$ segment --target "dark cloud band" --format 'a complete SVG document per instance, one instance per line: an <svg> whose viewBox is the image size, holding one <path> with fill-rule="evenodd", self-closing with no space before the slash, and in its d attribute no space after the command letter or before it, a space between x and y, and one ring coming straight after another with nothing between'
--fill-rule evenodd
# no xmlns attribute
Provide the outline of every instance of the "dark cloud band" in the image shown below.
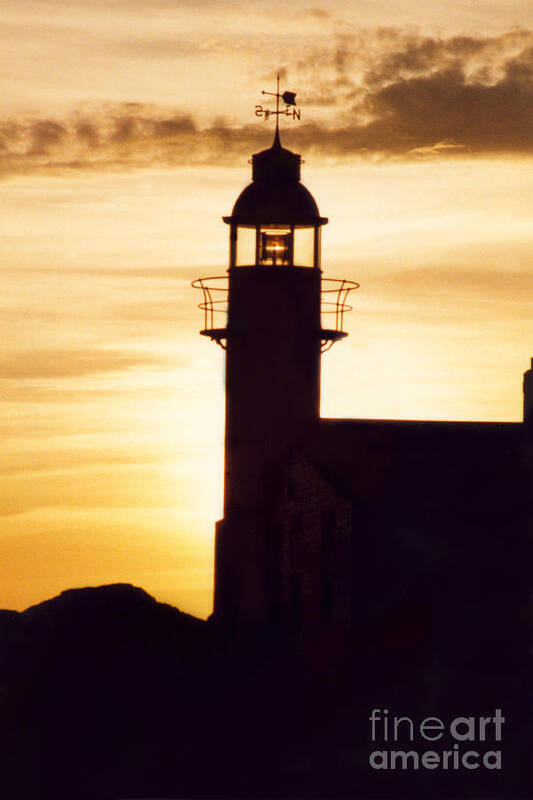
<svg viewBox="0 0 533 800"><path fill-rule="evenodd" d="M419 157L455 155L533 154L533 31L513 32L494 37L455 37L443 39L406 35L393 29L382 29L339 40L331 52L324 53L311 67L298 62L288 71L311 90L301 98L309 114L322 122L302 124L284 134L284 142L302 152L312 151L319 157ZM0 120L0 174L45 170L114 168L129 169L154 165L221 165L242 163L243 154L264 147L268 140L264 128L256 124L237 127L216 119L209 127L200 129L189 114L178 111L167 114L157 107L135 103L125 104L80 110L64 119L40 118ZM332 111L341 112L337 122L330 116Z"/></svg>

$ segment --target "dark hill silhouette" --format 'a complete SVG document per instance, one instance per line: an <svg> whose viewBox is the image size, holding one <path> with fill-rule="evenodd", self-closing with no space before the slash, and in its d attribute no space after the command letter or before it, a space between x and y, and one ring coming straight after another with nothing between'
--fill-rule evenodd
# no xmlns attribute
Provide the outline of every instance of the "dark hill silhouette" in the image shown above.
<svg viewBox="0 0 533 800"><path fill-rule="evenodd" d="M0 743L0 798L10 800L17 798L222 797L446 797L458 774L436 781L433 772L370 773L367 764L369 747L368 714L371 707L389 704L399 712L417 715L417 697L424 695L420 673L411 678L412 706L400 708L398 698L405 698L409 676L396 671L393 664L365 664L360 653L340 659L326 653L326 669L311 668L309 660L290 651L265 631L238 643L206 621L199 620L157 601L141 589L125 584L71 590L22 612L0 611L1 692ZM463 797L510 797L501 781L509 777L491 773L488 777L461 774ZM378 685L387 687L382 697Z"/></svg>
<svg viewBox="0 0 533 800"><path fill-rule="evenodd" d="M265 770L271 740L276 750L280 742L271 733L279 724L266 693L261 691L263 662L256 645L245 652L227 644L209 623L189 616L168 605L159 603L141 589L123 583L101 587L70 590L20 613L6 611L0 614L2 702L0 797L78 797L247 795L259 780L267 786L272 780Z"/></svg>
<svg viewBox="0 0 533 800"><path fill-rule="evenodd" d="M51 794L82 796L113 796L118 792L130 793L152 779L147 775L159 759L157 750L172 727L189 728L191 743L200 732L191 699L210 664L207 652L211 642L207 624L158 602L141 589L128 585L117 585L71 590L18 614L4 612L0 617L2 636L2 684L4 688L3 747L7 763L3 773L23 796L41 796L44 787ZM178 757L191 762L185 741Z"/></svg>

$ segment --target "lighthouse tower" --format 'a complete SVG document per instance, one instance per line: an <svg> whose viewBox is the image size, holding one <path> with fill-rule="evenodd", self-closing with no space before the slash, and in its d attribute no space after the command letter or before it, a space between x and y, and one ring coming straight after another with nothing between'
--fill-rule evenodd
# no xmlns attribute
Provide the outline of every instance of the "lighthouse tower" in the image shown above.
<svg viewBox="0 0 533 800"><path fill-rule="evenodd" d="M319 214L316 202L300 180L301 156L282 147L277 124L272 146L252 156L252 181L238 196L231 215L222 218L229 228L229 267L226 287L221 291L215 279L199 279L192 284L204 291L205 328L201 331L226 349L226 392L224 517L216 526L214 617L236 623L264 620L278 614L282 604L281 554L283 545L272 521L272 489L280 473L280 464L301 426L320 417L320 352L342 337L342 317L346 292L358 285L348 281L337 282L333 289L322 287L320 233L327 220ZM335 328L321 327L322 292L332 292ZM221 328L214 324L219 301L216 290L225 292L227 323Z"/></svg>

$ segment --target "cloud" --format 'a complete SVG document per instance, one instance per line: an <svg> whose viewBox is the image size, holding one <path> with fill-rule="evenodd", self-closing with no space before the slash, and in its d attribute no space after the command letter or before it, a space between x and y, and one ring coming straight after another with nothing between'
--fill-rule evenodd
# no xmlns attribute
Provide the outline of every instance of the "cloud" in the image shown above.
<svg viewBox="0 0 533 800"><path fill-rule="evenodd" d="M367 132L385 151L403 153L423 147L434 147L439 143L455 144L472 153L533 153L533 82L529 74L527 80L518 80L510 75L511 64L505 78L493 85L485 85L479 82L469 83L460 67L439 70L430 75L397 81L381 89L368 99L368 106L375 120L367 126Z"/></svg>
<svg viewBox="0 0 533 800"><path fill-rule="evenodd" d="M328 11L323 8L314 7L316 8L305 9L304 14L320 20L323 20L329 18L330 14Z"/></svg>
<svg viewBox="0 0 533 800"><path fill-rule="evenodd" d="M482 302L487 300L508 303L529 305L533 304L533 276L530 271L504 270L456 267L452 269L442 266L428 266L423 268L398 270L388 275L387 280L382 286L383 292L389 290L396 296L399 287L410 294L440 296L447 294L456 297L468 297L469 303L473 297Z"/></svg>
<svg viewBox="0 0 533 800"><path fill-rule="evenodd" d="M282 137L285 144L301 152L312 151L317 158L373 157L430 158L464 155L533 154L533 31L522 30L489 37L457 37L441 38L407 35L389 27L373 30L339 35L330 51L318 52L306 62L298 61L285 67L293 88L306 85L312 88L297 95L303 106L303 123L286 127ZM150 104L126 103L80 109L65 118L21 118L0 120L0 174L71 169L132 169L149 166L242 164L243 155L266 147L272 131L257 123L238 126L218 117L201 129L190 114L180 109L166 110Z"/></svg>
<svg viewBox="0 0 533 800"><path fill-rule="evenodd" d="M74 349L58 349L38 349L9 353L0 357L0 375L3 380L14 379L57 379L88 376L93 374L117 372L133 368L156 366L161 363L161 359L145 354L94 348Z"/></svg>
<svg viewBox="0 0 533 800"><path fill-rule="evenodd" d="M66 130L64 126L52 120L45 119L35 122L30 128L31 142L29 152L30 155L40 155L47 154L50 148L59 145L62 141L66 134Z"/></svg>
<svg viewBox="0 0 533 800"><path fill-rule="evenodd" d="M89 121L81 121L75 125L75 136L80 142L84 142L88 147L93 149L97 147L100 142L97 127Z"/></svg>
<svg viewBox="0 0 533 800"><path fill-rule="evenodd" d="M533 307L533 277L529 271L499 271L495 269L457 268L427 266L420 269L405 269L388 274L386 279L372 285L366 284L368 295L374 296L377 307L373 306L365 312L375 322L380 318L385 326L393 319L427 325L434 329L439 326L452 324L465 332L469 329L477 332L485 330L488 336L504 329L507 336L511 331L519 332L518 336L527 336ZM435 311L434 299L438 297L438 312Z"/></svg>
<svg viewBox="0 0 533 800"><path fill-rule="evenodd" d="M0 175L72 169L135 168L157 163L168 165L179 163L204 163L212 149L201 143L221 136L216 129L211 133L199 132L191 116L177 111L169 112L147 105L136 103L124 103L80 109L60 119L26 117L0 120Z"/></svg>

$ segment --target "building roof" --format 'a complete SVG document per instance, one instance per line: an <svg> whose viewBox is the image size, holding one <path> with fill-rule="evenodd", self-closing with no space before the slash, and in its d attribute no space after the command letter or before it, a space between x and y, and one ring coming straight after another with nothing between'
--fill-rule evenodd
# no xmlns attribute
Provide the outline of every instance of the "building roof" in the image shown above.
<svg viewBox="0 0 533 800"><path fill-rule="evenodd" d="M395 507L397 516L405 512L410 518L415 505L419 519L426 512L428 524L436 523L431 518L432 511L438 508L441 518L457 515L458 511L481 518L491 508L492 519L497 512L510 519L515 512L522 515L525 496L523 453L523 424L516 423L366 420L322 419L304 429L301 446L308 458L321 469L338 488L358 502L368 507L385 502Z"/></svg>

